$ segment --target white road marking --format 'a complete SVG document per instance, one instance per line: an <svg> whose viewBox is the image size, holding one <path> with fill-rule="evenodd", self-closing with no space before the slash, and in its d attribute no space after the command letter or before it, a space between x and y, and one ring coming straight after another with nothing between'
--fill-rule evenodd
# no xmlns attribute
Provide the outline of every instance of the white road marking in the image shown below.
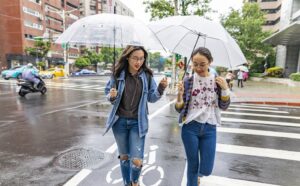
<svg viewBox="0 0 300 186"><path fill-rule="evenodd" d="M275 115L267 114L269 115L265 114L256 114L252 113L236 112L223 111L220 113L234 115L250 116L268 117L271 118L280 118L295 119L300 119L300 117L293 116L289 116Z"/></svg>
<svg viewBox="0 0 300 186"><path fill-rule="evenodd" d="M201 181L201 185L206 186L278 186L280 185L269 184L257 182L249 181L245 180L235 179L223 177L211 175L212 176L205 177L200 180Z"/></svg>
<svg viewBox="0 0 300 186"><path fill-rule="evenodd" d="M217 152L221 152L225 153L236 154L252 156L264 157L269 158L280 159L296 161L300 161L300 152L292 151L280 150L264 148L252 147L235 145L223 144L218 143L217 146Z"/></svg>
<svg viewBox="0 0 300 186"><path fill-rule="evenodd" d="M221 121L225 122L242 123L250 123L254 124L271 125L283 126L296 127L300 127L300 123L284 122L274 121L258 120L243 119L235 118L223 117L222 116Z"/></svg>
<svg viewBox="0 0 300 186"><path fill-rule="evenodd" d="M42 116L55 113L58 112L70 110L78 108L89 105L95 104L99 102L103 102L101 101L94 101L96 102L91 102L84 104L73 107L66 108L62 109L55 110L41 114L40 116Z"/></svg>
<svg viewBox="0 0 300 186"><path fill-rule="evenodd" d="M92 171L88 169L83 169L79 172L73 177L65 184L63 185L66 186L77 186L83 179L89 175Z"/></svg>
<svg viewBox="0 0 300 186"><path fill-rule="evenodd" d="M270 110L255 109L248 108L229 108L228 110L244 111L251 111L260 112L275 113L282 113L286 114L290 113L286 111Z"/></svg>
<svg viewBox="0 0 300 186"><path fill-rule="evenodd" d="M243 129L239 128L217 127L217 130L218 132L229 133L241 134L252 135L266 136L275 137L289 138L296 139L300 139L300 134L296 133L292 133L278 132L269 131L259 130L247 129Z"/></svg>
<svg viewBox="0 0 300 186"><path fill-rule="evenodd" d="M267 106L263 106L249 105L240 105L230 104L229 108L233 107L242 108L257 108L261 109L274 110L278 110L280 109L273 106L271 107Z"/></svg>

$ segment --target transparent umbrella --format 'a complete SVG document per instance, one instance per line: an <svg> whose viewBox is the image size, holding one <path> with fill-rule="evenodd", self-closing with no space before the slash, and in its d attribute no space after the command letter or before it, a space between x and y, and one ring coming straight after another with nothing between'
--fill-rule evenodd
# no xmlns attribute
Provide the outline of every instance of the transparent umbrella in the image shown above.
<svg viewBox="0 0 300 186"><path fill-rule="evenodd" d="M126 45L142 46L147 49L160 50L164 50L164 49L157 37L149 28L148 26L139 20L132 17L114 14L108 14L105 13L101 14L93 15L85 17L73 23L56 41L56 43L61 44L67 44L97 46L111 46L121 48L128 46ZM114 72L115 60L116 56L114 54L114 61L113 70Z"/></svg>
<svg viewBox="0 0 300 186"><path fill-rule="evenodd" d="M246 59L235 41L224 28L220 23L215 22L211 21L199 16L174 16L166 18L154 22L150 22L149 27L153 30L164 46L167 49L172 52L185 56L189 58L195 48L202 46L208 48L212 53L214 59L213 64L215 66L220 66L232 68L233 67L241 64L246 63Z"/></svg>

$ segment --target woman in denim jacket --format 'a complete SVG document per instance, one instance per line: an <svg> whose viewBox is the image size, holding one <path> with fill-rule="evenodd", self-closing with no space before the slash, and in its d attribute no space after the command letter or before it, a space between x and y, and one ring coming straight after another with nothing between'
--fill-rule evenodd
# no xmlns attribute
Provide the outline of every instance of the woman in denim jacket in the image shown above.
<svg viewBox="0 0 300 186"><path fill-rule="evenodd" d="M187 186L195 186L200 185L200 177L210 175L212 171L214 162L216 147L216 126L221 123L221 119L220 109L226 110L230 103L230 98L229 96L230 92L227 84L224 78L215 75L209 71L209 67L213 60L211 53L207 48L199 47L192 54L192 67L194 74L190 77L184 79L184 85L181 81L178 85L178 93L175 108L180 114L179 121L183 125L181 135L187 158Z"/></svg>
<svg viewBox="0 0 300 186"><path fill-rule="evenodd" d="M144 48L139 46L127 46L124 50L121 57L116 65L115 71L113 76L106 85L105 92L109 101L113 104L113 106L106 123L106 132L112 128L113 133L118 147L121 171L123 180L125 186L138 186L138 180L141 172L144 155L144 151L145 137L148 131L148 111L147 102L155 102L161 98L164 90L167 86L167 79L165 78L161 80L158 87L154 81L152 71L147 66L145 62L147 59L148 54ZM117 89L113 87L117 84Z"/></svg>

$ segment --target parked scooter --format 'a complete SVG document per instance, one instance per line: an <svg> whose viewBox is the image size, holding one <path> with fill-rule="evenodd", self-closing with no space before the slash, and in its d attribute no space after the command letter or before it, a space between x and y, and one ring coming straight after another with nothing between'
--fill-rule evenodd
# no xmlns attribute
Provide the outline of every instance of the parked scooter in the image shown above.
<svg viewBox="0 0 300 186"><path fill-rule="evenodd" d="M45 83L39 76L38 78L40 81L37 87L37 88L38 89L34 88L34 84L32 82L21 79L18 80L17 84L19 88L19 90L17 90L18 94L22 97L24 97L26 94L31 93L40 92L43 96L47 91L47 87L46 89Z"/></svg>

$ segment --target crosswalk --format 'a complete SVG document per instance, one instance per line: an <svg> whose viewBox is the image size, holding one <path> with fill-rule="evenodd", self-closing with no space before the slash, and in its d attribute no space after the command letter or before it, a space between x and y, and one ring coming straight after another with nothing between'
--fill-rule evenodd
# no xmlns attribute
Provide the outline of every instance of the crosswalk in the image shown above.
<svg viewBox="0 0 300 186"><path fill-rule="evenodd" d="M58 82L59 81L48 80L44 80L48 89L59 89L70 90L89 91L104 91L105 87L107 81L103 80L100 80L88 81L84 79L82 80L65 80ZM0 84L9 85L15 87L13 86L17 86L16 84L16 80L5 80L1 79L0 82Z"/></svg>
<svg viewBox="0 0 300 186"><path fill-rule="evenodd" d="M300 173L300 122L299 117L300 109L295 107L287 107L260 105L244 104L233 103L227 111L222 112L222 125L217 128L218 133L217 142L215 167L212 175L201 179L201 186L300 186L300 181L299 175ZM186 186L187 179L186 175L187 165L183 166L177 165L181 163L175 159L158 159L156 163L150 167L155 171L159 166L163 170L165 177L159 183L159 174L153 174L149 173L139 185L144 186L153 185L151 184L146 184L148 177L148 182L160 184L153 184L157 186ZM109 170L101 168L101 171L90 170L89 174L80 179L79 186L96 186L100 181L104 186L115 185L113 179L103 180ZM175 103L169 101L159 108L153 109L153 112L148 117L156 123L158 117L161 121L165 117L172 118L172 124L178 117L169 117L178 115L171 109L169 114L167 110ZM160 149L164 148L181 149L180 145L176 146L162 146L165 139L155 132L155 140L162 138L160 142L153 145L160 145ZM118 150L115 143L107 149L105 153L114 153ZM170 154L164 154L164 150L157 150L157 158L170 156ZM175 167L180 170L177 176L172 177L172 172L176 172ZM148 143L152 144L152 138L148 136ZM180 140L180 134L175 138ZM167 118L165 122L170 122ZM153 133L153 129L148 132ZM176 142L173 144L182 144ZM113 165L118 164L115 161Z"/></svg>
<svg viewBox="0 0 300 186"><path fill-rule="evenodd" d="M212 176L202 178L202 186L233 186L237 185L246 186L261 186L288 185L295 186L300 185L300 178L296 175L300 175L300 125L299 108L260 105L246 104L232 104L227 111L222 112L222 119L223 125L218 128L218 136L216 162L215 169ZM259 176L259 174L254 174L252 169L265 176ZM181 186L185 186L187 182L182 182ZM229 162L224 162L225 158Z"/></svg>

